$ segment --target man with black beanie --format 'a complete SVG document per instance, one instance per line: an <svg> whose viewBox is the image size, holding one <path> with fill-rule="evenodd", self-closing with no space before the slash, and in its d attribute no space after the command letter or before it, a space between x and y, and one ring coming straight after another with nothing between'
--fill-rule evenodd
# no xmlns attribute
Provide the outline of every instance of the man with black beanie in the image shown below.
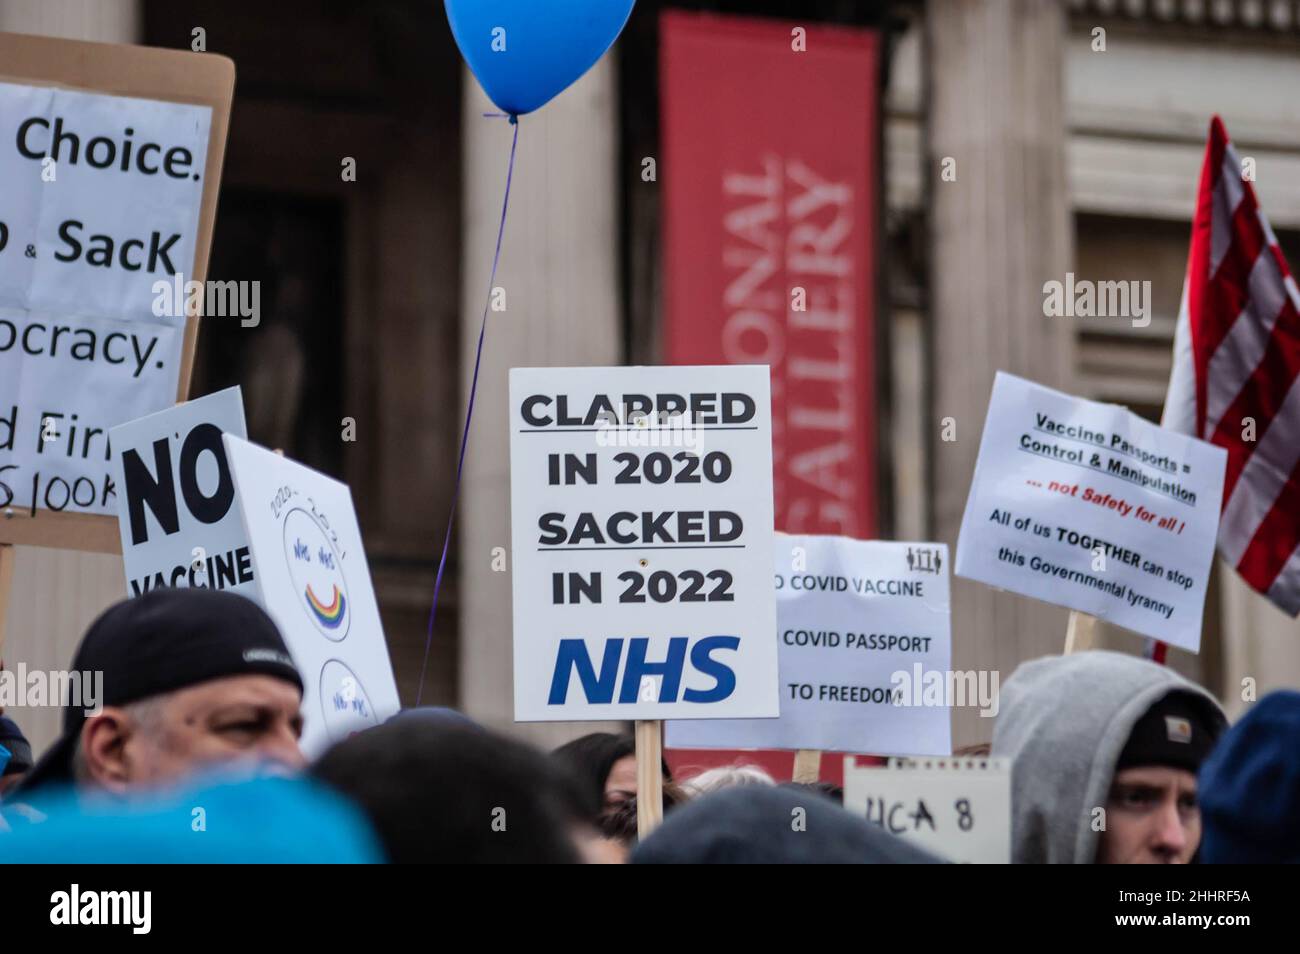
<svg viewBox="0 0 1300 954"><path fill-rule="evenodd" d="M1107 800L1106 825L1098 850L1097 863L1186 863L1192 860L1200 844L1201 828L1196 775L1222 730L1222 724L1201 700L1190 694L1174 691L1155 702L1135 724L1118 759Z"/></svg>
<svg viewBox="0 0 1300 954"><path fill-rule="evenodd" d="M71 669L85 674L102 673L102 689L96 710L70 704L63 708L63 734L30 771L17 791L26 799L38 788L61 783L118 794L175 783L198 771L234 763L260 770L295 771L306 763L300 750L302 681L275 623L258 605L236 594L200 588L161 589L114 605L91 625L74 656Z"/></svg>

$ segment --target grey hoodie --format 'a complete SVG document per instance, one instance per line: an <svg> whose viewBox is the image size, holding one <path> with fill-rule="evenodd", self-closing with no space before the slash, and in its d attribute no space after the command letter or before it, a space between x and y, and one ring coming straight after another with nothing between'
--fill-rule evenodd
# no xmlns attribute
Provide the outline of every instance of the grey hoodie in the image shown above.
<svg viewBox="0 0 1300 954"><path fill-rule="evenodd" d="M1154 703L1175 690L1205 701L1209 719L1216 724L1216 734L1221 734L1227 722L1217 701L1206 691L1163 666L1141 658L1109 651L1092 651L1065 656L1050 656L1021 665L1003 687L990 755L1012 759L1012 863L1093 863L1099 843L1099 832L1093 829L1094 808L1105 807L1116 764L1135 724Z"/></svg>

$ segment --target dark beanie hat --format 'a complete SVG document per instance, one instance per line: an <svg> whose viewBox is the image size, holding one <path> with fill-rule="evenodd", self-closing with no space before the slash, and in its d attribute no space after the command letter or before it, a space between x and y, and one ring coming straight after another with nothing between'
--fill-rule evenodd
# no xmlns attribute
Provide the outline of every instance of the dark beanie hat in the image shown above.
<svg viewBox="0 0 1300 954"><path fill-rule="evenodd" d="M1161 698L1135 723L1128 740L1117 761L1116 771L1139 766L1166 766L1196 773L1211 750L1221 731L1220 720L1209 718L1203 701L1189 693L1174 691Z"/></svg>
<svg viewBox="0 0 1300 954"><path fill-rule="evenodd" d="M70 782L72 757L86 719L86 709L93 705L120 706L215 679L238 675L263 674L289 681L301 691L304 685L275 623L258 604L236 594L203 588L164 588L116 604L103 613L90 627L74 655L71 670L83 673L103 672L102 699L68 699L63 710L63 734L25 778L21 786L26 791L48 782Z"/></svg>
<svg viewBox="0 0 1300 954"><path fill-rule="evenodd" d="M1300 863L1300 691L1275 691L1257 702L1229 732L1201 769L1198 794L1203 824L1201 859L1207 863Z"/></svg>

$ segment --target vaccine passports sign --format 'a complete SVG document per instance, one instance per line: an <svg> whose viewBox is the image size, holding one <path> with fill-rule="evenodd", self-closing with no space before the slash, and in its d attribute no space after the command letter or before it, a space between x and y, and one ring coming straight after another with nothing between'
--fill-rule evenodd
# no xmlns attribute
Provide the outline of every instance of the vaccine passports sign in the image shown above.
<svg viewBox="0 0 1300 954"><path fill-rule="evenodd" d="M776 621L771 557L773 545L772 457L769 370L766 366L511 369L510 375L515 717L516 721L768 717L778 715Z"/></svg>
<svg viewBox="0 0 1300 954"><path fill-rule="evenodd" d="M996 376L976 468L960 531L955 574L1074 609L1193 652L1198 651L1207 583L1216 542L1227 451L1206 442L1155 426L1122 407L1087 401L1002 372Z"/></svg>

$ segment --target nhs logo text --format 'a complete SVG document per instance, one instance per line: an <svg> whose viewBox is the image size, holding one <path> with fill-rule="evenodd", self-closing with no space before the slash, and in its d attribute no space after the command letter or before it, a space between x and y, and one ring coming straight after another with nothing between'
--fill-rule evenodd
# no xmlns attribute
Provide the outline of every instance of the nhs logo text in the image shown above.
<svg viewBox="0 0 1300 954"><path fill-rule="evenodd" d="M594 660L588 648L600 646L600 641L569 638L560 640L548 701L553 706L567 704L574 675L581 693L588 704L674 703L679 701L705 704L722 702L731 696L736 686L735 672L722 658L739 649L740 639L733 635L714 635L703 637L671 637L664 658L648 658L650 640L646 637L605 638L599 660Z"/></svg>

